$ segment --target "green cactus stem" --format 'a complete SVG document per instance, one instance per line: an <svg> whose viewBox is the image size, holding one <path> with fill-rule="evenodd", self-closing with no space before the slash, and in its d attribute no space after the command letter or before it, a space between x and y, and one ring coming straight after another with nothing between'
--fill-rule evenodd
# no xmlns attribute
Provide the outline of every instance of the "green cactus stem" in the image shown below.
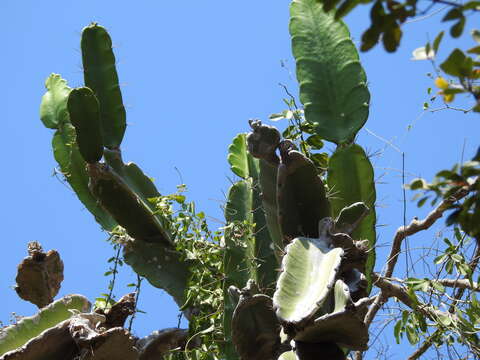
<svg viewBox="0 0 480 360"><path fill-rule="evenodd" d="M100 115L102 127L102 133L105 146L111 149L120 147L126 128L126 114L122 99L116 67L115 57L112 48L112 42L110 37L105 28L95 23L90 24L82 30L81 46L85 85L92 90L98 99L100 106Z"/></svg>
<svg viewBox="0 0 480 360"><path fill-rule="evenodd" d="M173 297L178 306L184 305L185 301L185 292L188 278L190 277L189 267L191 263L181 258L181 254L171 248L167 247L162 243L149 243L135 239L126 243L124 249L124 257L125 261L137 274L146 278L153 286L164 290Z"/></svg>
<svg viewBox="0 0 480 360"><path fill-rule="evenodd" d="M317 175L317 171L314 163L307 158L301 153L295 150L294 145L288 140L284 140L280 145L281 163L278 170L277 186L278 206L278 215L281 226L285 245L294 238L300 236L315 238L319 237L318 228L318 224L321 219L330 216L330 204L326 197L325 187L321 178Z"/></svg>
<svg viewBox="0 0 480 360"><path fill-rule="evenodd" d="M69 121L69 117L67 109L67 99L71 89L67 84L66 80L62 79L60 75L56 74L51 74L47 79L45 83L47 90L47 92L43 95L40 108L40 117L45 127L52 129L58 129L61 124Z"/></svg>
<svg viewBox="0 0 480 360"><path fill-rule="evenodd" d="M291 5L290 35L292 39L292 48L296 63L296 73L300 88L300 99L304 107L306 120L314 126L316 133L324 139L340 144L350 142L366 121L369 113L368 104L370 99L370 95L366 85L366 77L359 60L358 53L352 41L347 27L341 20L335 21L333 13L325 13L322 4L316 0L294 0Z"/></svg>
<svg viewBox="0 0 480 360"><path fill-rule="evenodd" d="M233 315L232 324L232 337L236 348L242 360L275 360L280 344L280 325L276 316L272 308L272 301L270 297L261 294L250 296L241 296L240 300Z"/></svg>
<svg viewBox="0 0 480 360"><path fill-rule="evenodd" d="M101 131L99 104L92 90L86 87L74 89L70 92L67 103L68 112L70 116L70 120L76 131L76 140L80 152L82 156L87 163L94 163L100 161L103 155L103 141Z"/></svg>
<svg viewBox="0 0 480 360"><path fill-rule="evenodd" d="M102 207L124 228L130 236L138 240L161 243L168 246L173 246L170 236L159 219L151 209L149 204L144 202L140 197L118 174L105 164L93 164L88 167L90 178L89 187L92 193L98 200Z"/></svg>
<svg viewBox="0 0 480 360"><path fill-rule="evenodd" d="M357 202L363 202L370 210L352 233L352 238L360 240L368 239L369 248L367 261L365 269L365 276L369 279L375 263L375 254L376 232L375 228L376 218L375 206L376 196L373 168L367 156L361 146L354 144L342 147L338 147L330 159L328 173L328 183L329 187L335 194L330 200L332 207L333 216L339 216L343 209Z"/></svg>
<svg viewBox="0 0 480 360"><path fill-rule="evenodd" d="M9 351L20 347L37 336L45 330L54 326L72 316L72 312L68 310L77 310L81 312L86 312L90 311L91 305L89 301L84 297L80 295L68 295L60 299L43 308L34 316L22 318L17 324L9 326L0 332L0 356Z"/></svg>
<svg viewBox="0 0 480 360"><path fill-rule="evenodd" d="M79 151L76 141L76 136L74 127L72 126L67 108L67 102L71 89L67 86L67 82L57 74L51 74L46 81L46 85L47 91L42 98L40 109L40 116L42 121L47 128L57 129L52 140L52 146L55 159L59 165L62 174L85 206L94 216L96 220L105 230L110 231L117 225L111 216L102 209L90 192L88 188L89 179L85 168L86 164Z"/></svg>
<svg viewBox="0 0 480 360"><path fill-rule="evenodd" d="M342 209L339 214L335 221L335 227L334 232L340 232L350 234L354 231L368 213L371 210L362 202L357 202L353 204Z"/></svg>
<svg viewBox="0 0 480 360"><path fill-rule="evenodd" d="M99 204L97 200L91 193L88 186L89 182L89 177L86 168L86 163L80 153L76 141L75 128L69 123L65 123L56 131L52 140L52 144L54 156L60 167L62 174L85 206L94 216L96 220L105 230L110 231L118 224L109 213L107 213Z"/></svg>
<svg viewBox="0 0 480 360"><path fill-rule="evenodd" d="M249 121L252 131L247 136L248 151L251 155L259 159L259 174L258 179L261 191L261 198L267 226L274 248L274 253L279 263L283 255L283 247L284 249L282 230L278 218L277 191L277 177L279 161L276 151L280 141L280 134L276 128L267 125L263 125L260 121Z"/></svg>

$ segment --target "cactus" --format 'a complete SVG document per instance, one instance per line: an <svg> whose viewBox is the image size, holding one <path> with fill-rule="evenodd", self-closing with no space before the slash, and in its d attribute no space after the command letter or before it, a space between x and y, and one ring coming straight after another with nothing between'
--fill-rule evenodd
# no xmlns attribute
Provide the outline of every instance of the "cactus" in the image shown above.
<svg viewBox="0 0 480 360"><path fill-rule="evenodd" d="M139 274L143 275L155 286L170 291L179 304L183 303L189 263L180 260L181 255L177 253L168 228L169 225L150 200L160 196L152 181L133 163L123 164L120 147L126 127L125 114L110 36L104 28L94 23L82 30L81 48L84 71L85 87L71 90L59 75L51 75L46 82L47 92L42 99L41 118L46 127L57 129L52 142L55 157L63 174L79 198L95 217L98 223L107 231L113 230L117 225L121 225L131 237L129 246L125 246L125 258ZM163 266L167 275L156 270ZM160 243L160 248L148 243ZM104 157L105 163L98 162Z"/></svg>
<svg viewBox="0 0 480 360"><path fill-rule="evenodd" d="M300 86L300 99L304 107L306 120L312 124L320 137L338 144L350 142L367 120L370 95L366 85L366 77L359 60L357 51L349 35L349 31L343 22L335 20L333 14L324 13L321 5L315 0L293 0L291 7L290 33L292 38L292 49L296 62L297 79Z"/></svg>
<svg viewBox="0 0 480 360"><path fill-rule="evenodd" d="M229 190L225 210L226 225L223 234L223 263L211 271L221 274L220 288L208 293L209 298L223 292L223 308L214 311L223 311L223 329L197 329L197 334L224 335L221 347L224 359L310 359L322 352L343 360L345 351L367 349L368 331L361 318L364 314L368 280L375 262L375 190L371 163L362 148L353 141L367 119L369 96L364 72L346 26L329 15L316 0L293 0L291 8L290 31L306 125L314 138L334 142L337 146L328 163L328 169L320 169L314 161L319 156L309 152L309 147L302 143L298 151L293 140L281 138L279 131L258 121L250 121L251 133L237 135L229 148L228 159L232 172L240 178ZM56 130L53 141L54 155L63 173L77 195L105 230L123 233L124 259L138 274L147 278L151 284L168 292L189 316L203 316L201 324L209 323L202 312L208 302L192 298L192 294L203 296L200 292L189 292L187 286L196 273L192 269L203 266L179 244L178 231L171 216L164 213L157 204L162 197L153 183L135 163L124 163L120 147L126 128L125 114L110 37L104 28L94 23L83 30L81 44L85 86L73 90L56 74L47 79L47 92L42 99L41 118L45 126Z"/></svg>
<svg viewBox="0 0 480 360"><path fill-rule="evenodd" d="M126 127L126 115L124 107L117 73L115 65L115 57L112 48L112 41L106 29L93 22L92 24L83 29L81 42L82 58L85 86L91 89L99 100L101 125L104 142L105 146L110 149L115 149L119 147L122 141Z"/></svg>
<svg viewBox="0 0 480 360"><path fill-rule="evenodd" d="M69 310L77 310L83 312L88 312L91 306L90 302L84 297L80 295L68 295L60 299L43 308L35 315L31 317L26 317L22 319L16 324L3 329L0 334L0 356L23 345L28 341L46 330L71 317L73 313Z"/></svg>

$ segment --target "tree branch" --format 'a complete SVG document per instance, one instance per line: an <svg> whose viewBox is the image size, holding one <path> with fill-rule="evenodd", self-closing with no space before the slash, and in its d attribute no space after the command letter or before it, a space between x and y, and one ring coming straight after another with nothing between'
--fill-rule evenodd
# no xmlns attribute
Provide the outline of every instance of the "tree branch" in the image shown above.
<svg viewBox="0 0 480 360"><path fill-rule="evenodd" d="M443 200L436 208L429 213L425 219L421 220L414 218L409 225L399 227L395 235L390 253L387 260L387 265L385 273L385 277L390 278L392 275L400 253L402 241L408 236L412 235L420 231L430 228L438 219L442 217L443 213L453 205L457 201L465 197L471 190L469 186L465 186L460 189L454 194L448 198Z"/></svg>
<svg viewBox="0 0 480 360"><path fill-rule="evenodd" d="M449 287L453 287L459 289L468 289L474 291L480 291L480 286L477 282L473 282L473 286L468 279L439 279L437 280L432 280L432 282L438 283L444 286Z"/></svg>

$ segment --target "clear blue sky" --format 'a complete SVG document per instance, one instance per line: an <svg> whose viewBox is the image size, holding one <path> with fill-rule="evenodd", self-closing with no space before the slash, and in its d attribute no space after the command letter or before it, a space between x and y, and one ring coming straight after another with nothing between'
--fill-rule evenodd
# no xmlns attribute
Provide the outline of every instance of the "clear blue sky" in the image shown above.
<svg viewBox="0 0 480 360"><path fill-rule="evenodd" d="M46 1L4 0L0 3L0 27L4 46L0 59L2 120L3 127L0 135L2 204L0 208L2 231L0 290L2 301L1 321L8 323L11 312L28 316L35 312L34 306L19 300L13 290L16 266L26 254L26 244L33 239L41 242L45 249L58 249L65 264L65 278L59 295L81 293L92 300L107 289L108 278L102 277L108 266L106 260L114 254L99 227L70 190L52 175L55 165L50 146L52 131L44 128L39 119L39 104L44 91L44 81L51 72L60 73L72 87L83 85L79 46L81 29L94 20L108 29L113 39L124 100L127 110L128 130L123 144L124 160L135 162L154 179L160 191L165 194L173 192L180 181L176 167L189 189L188 197L196 201L197 207L219 221L211 221L212 226L221 226L223 217L221 208L231 175L226 160L227 147L236 133L248 131L248 118L267 120L269 114L284 110L284 91L277 83L285 83L293 94L297 94L288 30L288 0L241 1L237 2L215 0L182 2L145 0L134 3L123 1ZM370 117L357 141L371 153L380 151L380 155L373 158L378 186L377 191L379 224L387 225L378 229L378 244L388 245L398 225L402 224L401 153L367 131L393 142L398 149L406 153L407 181L418 174L429 179L438 171L460 160L465 141L465 158L470 158L476 149L480 127L478 115L466 115L455 111L422 112L422 104L429 99L426 89L434 84L425 74L433 70L430 63L410 61L411 52L437 34L442 13L430 18L405 25L405 35L398 53L388 54L380 47L360 56L367 74L372 98ZM153 330L176 326L178 311L167 295L145 283L139 305L147 314L140 314L134 326L135 333L143 337ZM366 11L362 10L347 18L354 40L358 40L368 24ZM126 265L122 270L115 293L120 296L129 291L122 285L135 281L134 273ZM431 243L443 225L441 221L431 232L411 239L411 243ZM408 203L407 219L425 214L426 209L418 210L413 203ZM440 59L453 47L448 34L441 47ZM407 343L400 353L395 351L392 358L403 358L411 351ZM388 248L380 247L378 258L380 262ZM472 44L467 36L459 45L466 47Z"/></svg>

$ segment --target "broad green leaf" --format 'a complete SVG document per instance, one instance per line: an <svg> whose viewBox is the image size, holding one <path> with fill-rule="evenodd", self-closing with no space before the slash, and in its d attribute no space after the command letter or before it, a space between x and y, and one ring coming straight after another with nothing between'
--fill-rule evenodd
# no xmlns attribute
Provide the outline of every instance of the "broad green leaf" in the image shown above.
<svg viewBox="0 0 480 360"><path fill-rule="evenodd" d="M450 54L446 60L439 67L446 73L452 76L460 77L465 76L469 74L471 70L466 57L464 53L459 49L454 49Z"/></svg>
<svg viewBox="0 0 480 360"><path fill-rule="evenodd" d="M47 90L47 92L43 95L40 108L40 118L46 128L57 129L61 123L62 124L69 121L67 107L67 99L71 89L67 85L67 81L61 78L61 76L57 74L51 74L47 79L45 83Z"/></svg>
<svg viewBox="0 0 480 360"><path fill-rule="evenodd" d="M126 127L126 115L119 84L116 68L116 61L113 52L111 39L105 28L95 23L90 24L82 30L81 47L85 86L92 89L99 101L102 126L102 132L105 146L111 149L119 147L122 141Z"/></svg>
<svg viewBox="0 0 480 360"><path fill-rule="evenodd" d="M69 123L63 123L56 132L52 140L52 144L54 156L60 167L62 174L75 192L80 200L85 206L94 216L96 220L105 230L110 231L117 225L116 221L100 205L95 197L91 193L88 187L89 181L89 177L86 170L86 163L80 153L77 145L75 141L75 128Z"/></svg>
<svg viewBox="0 0 480 360"><path fill-rule="evenodd" d="M370 274L373 269L375 262L375 253L376 233L375 229L376 219L375 205L376 197L373 168L369 160L361 146L353 144L345 147L338 147L330 159L328 173L328 182L329 188L332 193L330 199L333 215L337 216L343 208L357 202L363 202L370 210L353 232L351 237L357 240L369 239L370 249L365 270L359 269L364 272L370 284Z"/></svg>
<svg viewBox="0 0 480 360"><path fill-rule="evenodd" d="M444 35L444 31L441 31L436 37L434 40L433 45L433 52L436 54L438 51L439 47Z"/></svg>
<svg viewBox="0 0 480 360"><path fill-rule="evenodd" d="M89 312L91 307L90 301L81 295L67 295L43 308L34 316L22 318L17 324L3 328L0 334L0 356L5 353L22 346L30 340L37 336L45 330L54 326L72 316L72 312L68 310L77 310L81 312Z"/></svg>
<svg viewBox="0 0 480 360"><path fill-rule="evenodd" d="M272 302L271 298L262 294L258 294L250 297L244 297L242 296L234 312L232 322L232 338L236 348L242 360L255 360L274 359L280 345L280 324L272 308Z"/></svg>
<svg viewBox="0 0 480 360"><path fill-rule="evenodd" d="M335 21L333 13L328 14L323 11L321 3L316 0L293 0L291 7L290 33L292 38L292 48L296 63L297 78L300 85L300 99L304 107L306 120L314 125L316 133L326 140L339 144L351 141L367 120L370 95L366 85L366 76L359 61L359 57L346 26L341 20Z"/></svg>
<svg viewBox="0 0 480 360"><path fill-rule="evenodd" d="M273 300L277 315L281 321L296 324L302 324L315 314L325 301L335 282L343 254L343 249L339 248L330 249L327 244L329 239L313 239L300 237L295 239L287 246L285 255L282 262L282 272L278 280Z"/></svg>

